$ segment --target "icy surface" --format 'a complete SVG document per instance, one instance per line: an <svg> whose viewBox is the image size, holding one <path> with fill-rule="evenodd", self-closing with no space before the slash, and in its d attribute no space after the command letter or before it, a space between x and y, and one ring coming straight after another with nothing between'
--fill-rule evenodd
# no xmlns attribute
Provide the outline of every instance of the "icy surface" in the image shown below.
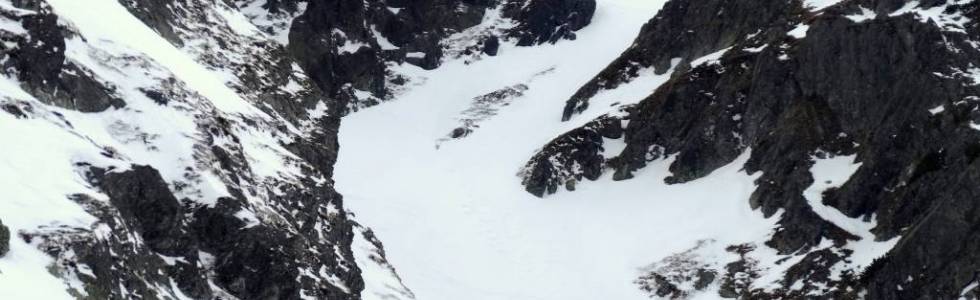
<svg viewBox="0 0 980 300"><path fill-rule="evenodd" d="M669 160L655 161L629 181L613 182L608 174L596 182L582 183L575 192L562 192L540 200L524 192L516 173L541 144L627 102L638 102L664 81L635 80L639 85L608 91L591 109L567 122L559 122L564 100L621 53L634 39L641 25L655 13L663 1L652 2L600 0L594 23L578 33L578 40L531 48L518 48L504 45L500 56L469 63L450 61L433 72L406 67L399 71L425 80L392 102L345 117L340 134L341 152L335 175L339 191L345 195L345 204L384 241L388 258L420 300L649 299L633 283L645 265L694 246L701 240L714 239L720 245L764 240L776 221L751 210L747 199L754 189L753 178L740 169L747 155L705 178L682 185L664 185ZM484 121L471 136L436 148L431 142L446 135L446 130L457 126L458 113L470 107L472 98L516 84L516 80L553 68L552 72L527 83L528 88L520 100L501 108L495 117ZM459 80L476 76L481 80Z"/></svg>

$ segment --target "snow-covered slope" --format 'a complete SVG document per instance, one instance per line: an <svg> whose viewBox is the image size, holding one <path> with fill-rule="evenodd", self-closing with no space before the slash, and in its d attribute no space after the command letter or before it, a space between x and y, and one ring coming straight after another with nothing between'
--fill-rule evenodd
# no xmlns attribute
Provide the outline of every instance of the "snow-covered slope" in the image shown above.
<svg viewBox="0 0 980 300"><path fill-rule="evenodd" d="M974 1L754 1L672 0L643 28L636 43L568 99L562 117L574 120L576 115L594 109L593 98L626 85L635 85L647 69L658 73L674 72L670 80L639 103L571 130L550 141L530 159L521 175L527 191L538 196L590 186L610 173L614 180L638 180L664 159L673 159L665 182L680 185L700 182L750 155L743 165L747 173L759 176L747 204L778 223L767 238L750 244L702 245L655 262L638 281L652 296L679 298L701 295L744 298L913 299L977 297L974 287L980 262L976 255L977 201L975 152L978 87L971 71L979 54L975 19L978 6ZM739 255L733 259L704 256L711 247ZM720 282L717 294L707 288ZM767 259L775 249L778 260Z"/></svg>
<svg viewBox="0 0 980 300"><path fill-rule="evenodd" d="M974 1L674 1L666 2L599 1L593 24L578 33L578 40L528 50L503 46L497 57L474 61L451 61L434 71L400 69L418 84L394 102L349 116L340 133L342 148L337 171L338 188L350 197L352 210L375 226L406 281L422 299L488 299L801 298L882 299L975 298L978 260L975 251L977 189L974 184L977 133L973 131L978 93L972 73L979 50L969 15L978 9Z"/></svg>
<svg viewBox="0 0 980 300"><path fill-rule="evenodd" d="M472 59L494 54L501 43L531 46L575 38L578 31L590 23L595 7L592 0L558 1L402 1L208 0L0 0L0 139L0 156L0 298L88 299L415 299L386 260L380 240L367 228L354 221L333 186L333 168L338 149L336 136L341 116L351 109L385 100L414 83L392 69L438 68L445 54Z"/></svg>
<svg viewBox="0 0 980 300"><path fill-rule="evenodd" d="M368 222L385 242L389 257L420 299L648 299L633 283L647 264L705 241L725 245L764 240L774 224L746 205L756 177L744 174L738 161L692 184L672 186L663 184L669 159L656 163L630 182L614 182L607 176L572 193L561 193L542 200L524 192L516 175L525 161L546 141L601 114L616 111L617 105L638 102L668 77L654 75L637 81L638 87L620 89L597 97L588 113L565 123L559 121L565 99L630 45L641 25L654 15L662 2L601 0L592 25L578 33L578 40L533 48L502 47L499 56L468 64L452 60L435 71L403 70L422 83L392 102L347 116L340 132L341 151L336 173L338 187L359 219ZM446 139L474 105L474 98L523 83L527 89L496 104L471 133L459 139ZM723 251L711 255L733 255Z"/></svg>
<svg viewBox="0 0 980 300"><path fill-rule="evenodd" d="M258 31L238 9L222 1L186 1L166 6L168 10L145 6L150 2L104 0L82 1L0 1L2 53L5 70L0 78L0 137L5 147L0 147L0 219L9 231L10 251L0 258L0 298L21 299L255 299L259 298L360 299L360 293L398 299L413 298L384 258L380 242L365 228L349 219L329 176L335 144L320 141L340 115L326 109L327 103L272 35ZM165 32L140 19L147 11L159 17L170 14Z"/></svg>
<svg viewBox="0 0 980 300"><path fill-rule="evenodd" d="M0 0L0 299L375 299L420 300L683 299L943 299L980 297L980 225L980 164L979 25L973 20L980 8L974 1L832 0L776 1L673 0Z"/></svg>

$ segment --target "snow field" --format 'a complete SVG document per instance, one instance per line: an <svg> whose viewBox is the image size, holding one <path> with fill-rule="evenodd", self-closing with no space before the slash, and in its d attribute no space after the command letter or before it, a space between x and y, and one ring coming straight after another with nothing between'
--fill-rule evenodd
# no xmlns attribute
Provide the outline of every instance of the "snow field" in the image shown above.
<svg viewBox="0 0 980 300"><path fill-rule="evenodd" d="M562 192L540 200L523 191L517 172L539 147L555 136L615 109L615 104L637 103L667 78L648 73L620 89L599 93L587 111L568 122L560 122L562 108L567 98L631 44L641 26L654 15L663 2L621 1L601 1L592 25L578 32L578 40L528 48L503 46L499 56L466 65L452 60L431 73L406 66L398 71L412 74L421 84L393 101L346 117L340 133L341 151L335 177L347 207L374 229L406 285L422 300L483 299L489 300L586 299L648 299L632 282L640 274L640 268L663 257L695 246L699 239L716 239L720 243L741 243L764 239L775 222L750 209L747 201L755 179L740 170L746 156L706 178L688 184L672 186L663 184L669 160L655 162L629 181L615 183L607 176L596 182L581 183L576 192ZM438 150L434 143L458 125L456 119L473 97L519 83L527 83L530 89L465 139L444 142ZM529 81L533 74L552 68L553 72Z"/></svg>

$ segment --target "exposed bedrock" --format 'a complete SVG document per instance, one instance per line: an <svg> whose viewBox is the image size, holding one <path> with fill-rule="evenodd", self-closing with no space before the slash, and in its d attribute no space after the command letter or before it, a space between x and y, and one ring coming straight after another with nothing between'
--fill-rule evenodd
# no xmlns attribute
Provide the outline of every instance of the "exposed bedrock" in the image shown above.
<svg viewBox="0 0 980 300"><path fill-rule="evenodd" d="M768 216L780 215L779 223L767 245L784 254L809 254L784 275L785 290L736 292L739 297L793 298L819 289L808 285L797 291L788 287L799 279L828 283L835 297L854 297L863 289L871 299L955 298L974 281L980 268L976 238L980 224L977 179L980 133L975 128L980 93L971 70L980 54L974 44L979 33L971 19L959 24L937 22L946 16L975 16L976 5L937 1L921 2L910 10L894 13L906 4L894 1L847 1L813 13L797 2L695 1L673 0L643 30L636 45L579 91L588 97L601 82L613 87L639 68L651 67L663 73L673 57L686 61L731 46L718 61L677 70L672 79L618 119L629 122L623 129L626 148L620 153L594 155L604 144L596 124L609 115L555 139L534 156L523 172L525 188L535 196L553 192L570 181L598 178L596 168L614 172L615 180L626 180L650 161L674 156L667 183L680 184L709 175L713 170L730 163L743 152L752 151L744 169L751 174L762 172L749 204ZM849 256L848 252L809 252L826 239L838 247L861 238L820 217L802 193L815 182L809 170L816 160L854 154L860 166L844 185L824 192L822 203L849 217L875 223L874 240L900 239L893 249L865 270L857 270L848 278L827 279L817 261L832 262ZM565 111L566 118L584 103L573 97ZM928 20L917 12L930 9L942 15ZM645 42L655 40L664 48L639 49ZM685 30L693 30L698 38L682 39ZM705 26L718 17L725 26Z"/></svg>

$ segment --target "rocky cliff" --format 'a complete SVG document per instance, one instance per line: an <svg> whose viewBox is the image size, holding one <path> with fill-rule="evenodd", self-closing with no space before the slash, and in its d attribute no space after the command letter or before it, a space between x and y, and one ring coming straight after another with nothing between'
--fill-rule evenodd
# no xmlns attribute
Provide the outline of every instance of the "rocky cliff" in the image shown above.
<svg viewBox="0 0 980 300"><path fill-rule="evenodd" d="M596 5L591 1L532 1L406 1L176 0L153 1L131 0L0 0L0 61L3 65L0 120L5 145L3 175L3 222L12 230L2 227L0 255L22 263L1 271L11 278L39 278L49 286L18 286L10 279L0 283L2 295L21 298L70 296L85 299L414 299L386 259L380 242L369 229L355 222L333 186L332 174L338 151L337 134L341 117L352 109L389 99L406 80L391 69L405 63L435 69L448 53L476 57L495 54L500 43L517 43L528 46L574 38L574 32L588 24Z"/></svg>
<svg viewBox="0 0 980 300"><path fill-rule="evenodd" d="M566 120L589 108L589 98L641 78L641 72L672 73L669 80L636 105L624 105L619 114L607 114L550 142L528 162L522 174L526 190L540 197L611 171L615 180L627 180L654 160L670 160L670 185L695 181L736 160L743 153L751 153L743 169L759 176L751 200L744 203L779 221L768 240L746 245L703 245L654 264L636 283L653 295L679 299L702 292L711 284L721 284L717 296L734 298L929 299L976 298L977 273L980 268L977 252L977 163L977 109L978 85L975 62L978 55L977 5L970 1L699 1L671 0L644 28L631 47L568 100L563 116ZM734 254L730 261L696 255L709 246ZM827 178L820 171L834 164L853 173L841 178ZM757 254L772 249L784 258L768 263ZM610 141L626 143L623 150L608 154ZM779 269L777 279L764 275Z"/></svg>
<svg viewBox="0 0 980 300"><path fill-rule="evenodd" d="M573 51L608 52L601 35L623 32L600 5L591 0L0 0L0 284L0 297L24 299L416 299L387 258L382 239L349 210L334 181L342 118L387 101L417 101L352 122L364 127L399 114L412 116L377 127L401 134L387 143L361 143L356 161L377 169L412 166L388 176L367 175L356 191L393 190L366 195L404 198L371 202L405 210L378 216L450 220L450 225L410 219L414 235L453 226L424 247L430 260L411 263L415 275L436 270L467 279L449 282L438 274L417 277L432 294L478 294L481 298L554 295L573 283L605 288L621 274L619 268L586 264L634 262L632 257L603 260L595 256L653 251L644 243L630 241L640 219L683 212L742 220L702 239L697 228L656 228L657 240L683 238L686 250L655 254L632 278L634 291L654 298L827 299L980 299L980 184L980 68L980 7L971 0L788 0L784 1L668 0L624 49L575 61ZM720 188L726 179L744 179L749 189L743 196L680 192L669 187ZM522 189L546 200L530 204L512 179L514 160L521 160ZM631 199L590 203L567 195L585 192ZM718 202L697 202L701 196L738 199L749 215ZM694 205L671 205L652 202L674 192ZM477 258L474 266L523 274L479 274L485 269L461 270ZM762 234L723 239L716 233L759 230ZM511 275L512 288L485 281ZM650 182L650 172L667 172L660 182ZM603 30L587 31L601 15ZM412 156L412 165L386 156ZM403 238L401 251L420 241ZM570 198L573 206L550 205ZM604 180L622 181L589 189ZM596 291L579 297L618 293Z"/></svg>
<svg viewBox="0 0 980 300"><path fill-rule="evenodd" d="M486 54L495 55L501 40L514 40L518 45L527 46L575 38L574 32L588 25L595 10L595 1L570 1L558 0L536 1L510 0L505 1L485 0L427 0L420 1L313 1L306 7L306 11L295 20L289 34L289 51L320 87L347 109L373 105L396 96L398 87L410 79L391 69L396 65L406 63L429 69L437 68L446 56L456 57Z"/></svg>

